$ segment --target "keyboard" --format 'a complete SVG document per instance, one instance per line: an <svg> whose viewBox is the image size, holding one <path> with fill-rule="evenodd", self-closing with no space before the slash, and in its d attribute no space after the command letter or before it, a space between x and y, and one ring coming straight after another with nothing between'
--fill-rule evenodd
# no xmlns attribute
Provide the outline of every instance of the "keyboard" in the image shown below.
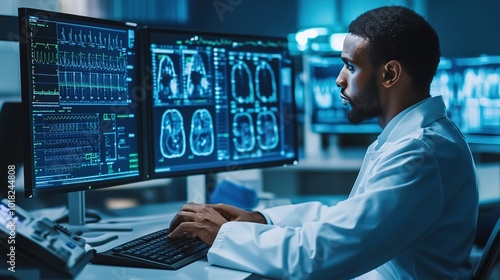
<svg viewBox="0 0 500 280"><path fill-rule="evenodd" d="M190 239L186 237L172 238L167 238L168 229L163 229L124 243L102 253L97 253L91 261L95 264L100 264L149 268L153 268L175 270L204 257L207 253L210 246L199 239Z"/></svg>

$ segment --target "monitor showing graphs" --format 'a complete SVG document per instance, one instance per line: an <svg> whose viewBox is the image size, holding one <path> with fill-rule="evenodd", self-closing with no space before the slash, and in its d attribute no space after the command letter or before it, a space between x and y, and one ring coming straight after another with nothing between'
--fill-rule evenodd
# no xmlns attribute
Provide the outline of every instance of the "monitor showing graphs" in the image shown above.
<svg viewBox="0 0 500 280"><path fill-rule="evenodd" d="M146 62L147 76L151 78L152 83L148 108L150 116L150 138L151 172L153 177L237 170L243 168L292 163L297 159L295 107L293 92L293 76L292 61L288 52L286 38L267 38L222 34L208 34L195 32L170 30L150 27L145 29L147 54Z"/></svg>
<svg viewBox="0 0 500 280"><path fill-rule="evenodd" d="M64 191L108 186L112 183L136 180L141 176L140 142L141 132L138 99L133 90L136 85L136 26L123 23L28 9L20 9L21 28L27 36L21 42L23 102L27 107L25 116L28 130L26 135L31 151L26 151L26 183L33 194L39 192Z"/></svg>
<svg viewBox="0 0 500 280"><path fill-rule="evenodd" d="M451 59L447 58L442 58L435 77L431 85L431 95L442 95L445 101L449 116L468 138L470 142L491 142L495 135L498 143L500 140L500 98L500 56L477 56L479 57L456 58Z"/></svg>

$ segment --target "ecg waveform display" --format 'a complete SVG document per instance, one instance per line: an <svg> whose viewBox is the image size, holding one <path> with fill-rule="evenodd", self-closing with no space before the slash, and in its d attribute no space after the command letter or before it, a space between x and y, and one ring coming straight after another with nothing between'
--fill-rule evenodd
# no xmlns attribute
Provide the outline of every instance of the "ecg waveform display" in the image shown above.
<svg viewBox="0 0 500 280"><path fill-rule="evenodd" d="M140 180L142 166L140 153L142 128L138 100L132 97L133 90L136 86L137 74L136 46L135 41L136 27L126 23L58 13L45 16L41 11L27 9L20 12L20 17L24 16L28 26L24 29L27 42L21 42L22 57L21 61L28 64L22 67L23 93L23 102L28 108L28 124L31 129L27 142L34 157L27 159L29 163L27 186L34 192L61 192L109 186Z"/></svg>
<svg viewBox="0 0 500 280"><path fill-rule="evenodd" d="M218 47L222 47L235 49L240 48L249 47L268 48L272 49L283 48L288 48L288 42L284 41L268 40L264 39L252 40L241 40L226 38L210 38L202 36L194 35L188 39L182 40L178 40L176 43L183 46L188 45L196 45Z"/></svg>
<svg viewBox="0 0 500 280"><path fill-rule="evenodd" d="M130 88L129 82L136 77L130 77L131 60L129 46L134 39L129 37L129 33L125 30L117 30L93 27L87 27L75 24L49 22L41 28L40 24L33 24L32 29L38 33L31 43L31 52L34 78L33 82L33 94L36 101L44 103L67 105L76 104L129 104L128 92Z"/></svg>
<svg viewBox="0 0 500 280"><path fill-rule="evenodd" d="M131 116L125 115L120 115L110 112L94 113L71 113L57 114L37 113L32 116L33 129L34 171L38 183L42 185L57 182L80 182L95 178L118 175L118 172L137 172L139 167L137 150L136 135L131 134L126 124L130 122Z"/></svg>
<svg viewBox="0 0 500 280"><path fill-rule="evenodd" d="M99 170L101 149L99 144L101 141L100 135L99 114L69 114L59 115L39 114L33 116L34 130L34 140L35 144L34 149L35 159L35 174L43 174L43 178L53 176L66 176L75 168L80 169L85 168L91 175L91 172L97 173Z"/></svg>

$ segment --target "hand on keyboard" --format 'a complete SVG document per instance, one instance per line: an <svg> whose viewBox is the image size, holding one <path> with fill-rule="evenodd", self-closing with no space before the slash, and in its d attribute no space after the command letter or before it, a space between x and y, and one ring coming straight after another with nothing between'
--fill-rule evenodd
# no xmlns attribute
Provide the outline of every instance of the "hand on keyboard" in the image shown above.
<svg viewBox="0 0 500 280"><path fill-rule="evenodd" d="M173 219L170 225L171 232L167 236L174 238L186 235L191 238L197 237L206 243L212 245L219 230L222 225L228 221L225 218L211 206L203 204L189 203L183 206Z"/></svg>
<svg viewBox="0 0 500 280"><path fill-rule="evenodd" d="M225 204L210 204L208 205L221 214L226 220L231 221L235 221L252 222L265 224L267 223L264 217L260 213L253 211L247 211L231 205Z"/></svg>

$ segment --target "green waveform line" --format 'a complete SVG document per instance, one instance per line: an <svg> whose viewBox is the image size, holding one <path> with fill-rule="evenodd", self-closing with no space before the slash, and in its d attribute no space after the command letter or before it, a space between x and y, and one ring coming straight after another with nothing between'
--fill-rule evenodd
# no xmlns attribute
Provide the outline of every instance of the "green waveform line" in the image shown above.
<svg viewBox="0 0 500 280"><path fill-rule="evenodd" d="M256 46L266 48L287 47L287 42L278 42L266 40L250 41L236 41L228 39L223 38L214 40L204 38L200 36L195 38L182 41L181 39L176 42L179 45L197 45L220 46L225 46L230 45L234 47L252 46Z"/></svg>
<svg viewBox="0 0 500 280"><path fill-rule="evenodd" d="M98 115L96 114L92 114L88 115L52 115L46 116L44 117L44 121L55 120L87 120L98 119Z"/></svg>
<svg viewBox="0 0 500 280"><path fill-rule="evenodd" d="M34 51L32 54L32 55L34 62L38 63L47 64L56 64L57 62L57 52L51 53L47 53L43 51Z"/></svg>
<svg viewBox="0 0 500 280"><path fill-rule="evenodd" d="M108 55L104 53L101 54L97 53L89 53L66 51L62 51L58 54L62 59L61 66L86 67L90 67L107 69L120 71L126 69L127 57L123 56L121 52L118 56Z"/></svg>
<svg viewBox="0 0 500 280"><path fill-rule="evenodd" d="M43 43L36 42L32 42L31 44L31 48L35 48L39 46L41 46L45 48L45 49L49 49L50 47L54 47L56 50L58 47L58 45L57 44Z"/></svg>
<svg viewBox="0 0 500 280"><path fill-rule="evenodd" d="M43 90L39 91L34 91L34 95L48 95L52 96L55 95L59 95L59 91L55 90L51 91L50 90L48 91Z"/></svg>
<svg viewBox="0 0 500 280"><path fill-rule="evenodd" d="M82 82L63 82L59 81L59 87L78 88L78 89L82 88L89 89L101 89L119 91L127 91L128 88L125 86L119 86L100 84L102 85Z"/></svg>

